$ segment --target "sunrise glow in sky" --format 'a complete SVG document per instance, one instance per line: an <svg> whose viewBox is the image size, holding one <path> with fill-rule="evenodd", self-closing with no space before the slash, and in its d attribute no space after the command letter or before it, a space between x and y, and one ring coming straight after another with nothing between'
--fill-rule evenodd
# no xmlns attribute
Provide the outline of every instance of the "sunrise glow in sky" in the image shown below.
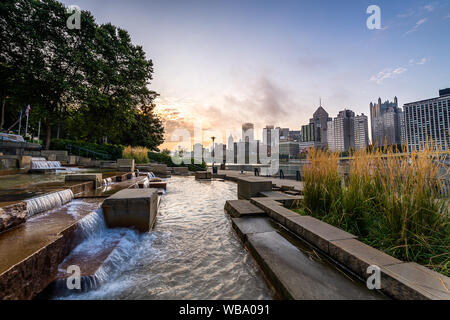
<svg viewBox="0 0 450 320"><path fill-rule="evenodd" d="M65 5L78 5L81 9L91 11L100 23L110 22L129 31L134 42L143 46L149 58L153 60L155 67L154 80L150 87L160 94L157 111L164 118L167 142L161 147L173 147L175 143L170 142L171 133L177 128L191 129L194 121L201 121L204 130L239 130L243 122L254 122L257 138L262 128L267 124L299 130L301 125L307 123L322 98L322 105L332 117L345 108L368 115L370 101L398 98L401 106L405 103L437 96L439 89L450 87L450 0L425 1L359 0L252 1L208 0L107 0L64 0ZM366 25L368 5L377 4L381 9L382 29L370 31Z"/></svg>

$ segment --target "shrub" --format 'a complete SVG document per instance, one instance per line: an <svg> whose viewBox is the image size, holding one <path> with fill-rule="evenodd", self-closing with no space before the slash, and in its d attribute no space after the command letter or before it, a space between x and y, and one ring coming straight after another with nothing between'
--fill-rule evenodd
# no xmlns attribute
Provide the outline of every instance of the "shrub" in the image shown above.
<svg viewBox="0 0 450 320"><path fill-rule="evenodd" d="M369 151L355 151L350 159L349 174L345 186L338 168L338 158L336 154L319 150L312 151L309 156L309 162L305 167L304 196L303 211L324 221L341 228L356 235L364 242L388 253L397 258L407 261L413 261L427 266L446 275L450 275L450 219L448 209L448 197L444 198L440 194L444 187L439 172L439 160L441 156L437 150L430 147L422 151L408 155L402 155L389 148L382 150L380 148Z"/></svg>
<svg viewBox="0 0 450 320"><path fill-rule="evenodd" d="M149 152L148 155L150 160L160 163L166 164L169 167L188 167L189 171L203 171L207 169L207 164L203 161L202 160L202 164L194 164L194 159L191 159L191 164L175 164L172 160L172 158L168 152L163 152L159 153L155 152Z"/></svg>
<svg viewBox="0 0 450 320"><path fill-rule="evenodd" d="M136 163L140 164L144 164L149 163L148 150L146 147L133 147L129 146L124 149L122 153L122 157L125 159L134 159Z"/></svg>
<svg viewBox="0 0 450 320"><path fill-rule="evenodd" d="M69 146L72 146L72 153L76 155L84 156L93 158L98 159L105 159L114 160L118 159L122 157L122 151L124 147L120 145L104 144L99 144L81 141L72 140L64 139L52 139L51 142L50 149L55 150L69 150ZM83 148L78 150L78 147ZM90 151L96 152L94 153L88 151Z"/></svg>

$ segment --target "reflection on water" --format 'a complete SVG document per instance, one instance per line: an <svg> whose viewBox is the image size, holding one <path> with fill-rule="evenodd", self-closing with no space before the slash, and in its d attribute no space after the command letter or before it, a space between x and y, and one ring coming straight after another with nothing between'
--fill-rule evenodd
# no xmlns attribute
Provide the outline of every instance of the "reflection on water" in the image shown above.
<svg viewBox="0 0 450 320"><path fill-rule="evenodd" d="M87 249L91 247L105 246L120 235L121 240L113 259L120 261L113 270L109 270L108 281L97 290L65 297L71 299L272 299L272 293L267 287L253 259L245 250L235 235L223 210L226 199L236 199L236 187L234 183L221 181L197 182L191 177L175 177L168 179L167 194L163 197L155 230L146 234L139 234L133 231L118 229L104 229L84 242L77 250Z"/></svg>

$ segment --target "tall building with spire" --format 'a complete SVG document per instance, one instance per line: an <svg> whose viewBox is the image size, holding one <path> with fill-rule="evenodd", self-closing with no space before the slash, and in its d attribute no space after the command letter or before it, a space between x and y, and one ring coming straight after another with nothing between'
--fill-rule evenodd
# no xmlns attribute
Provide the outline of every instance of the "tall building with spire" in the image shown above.
<svg viewBox="0 0 450 320"><path fill-rule="evenodd" d="M327 126L329 121L332 121L332 118L329 117L329 115L322 106L320 100L320 105L313 115L313 118L310 119L310 125L313 124L314 128L314 142L315 140L317 146L320 147L327 147Z"/></svg>
<svg viewBox="0 0 450 320"><path fill-rule="evenodd" d="M375 145L397 145L402 143L401 132L402 132L401 125L402 110L398 106L398 100L396 96L393 103L388 100L383 103L380 97L377 103L370 103L371 128L372 138L372 143Z"/></svg>

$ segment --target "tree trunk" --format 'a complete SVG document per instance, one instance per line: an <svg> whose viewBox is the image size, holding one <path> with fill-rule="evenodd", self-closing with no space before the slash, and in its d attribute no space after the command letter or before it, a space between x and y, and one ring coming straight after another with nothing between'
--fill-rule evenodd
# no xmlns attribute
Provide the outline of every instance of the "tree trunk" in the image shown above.
<svg viewBox="0 0 450 320"><path fill-rule="evenodd" d="M0 130L4 129L3 128L4 122L5 112L5 108L6 98L3 98L2 101L2 112L1 117Z"/></svg>
<svg viewBox="0 0 450 320"><path fill-rule="evenodd" d="M46 131L45 148L47 150L49 150L50 146L51 138L51 127L50 123L47 123L46 127Z"/></svg>

